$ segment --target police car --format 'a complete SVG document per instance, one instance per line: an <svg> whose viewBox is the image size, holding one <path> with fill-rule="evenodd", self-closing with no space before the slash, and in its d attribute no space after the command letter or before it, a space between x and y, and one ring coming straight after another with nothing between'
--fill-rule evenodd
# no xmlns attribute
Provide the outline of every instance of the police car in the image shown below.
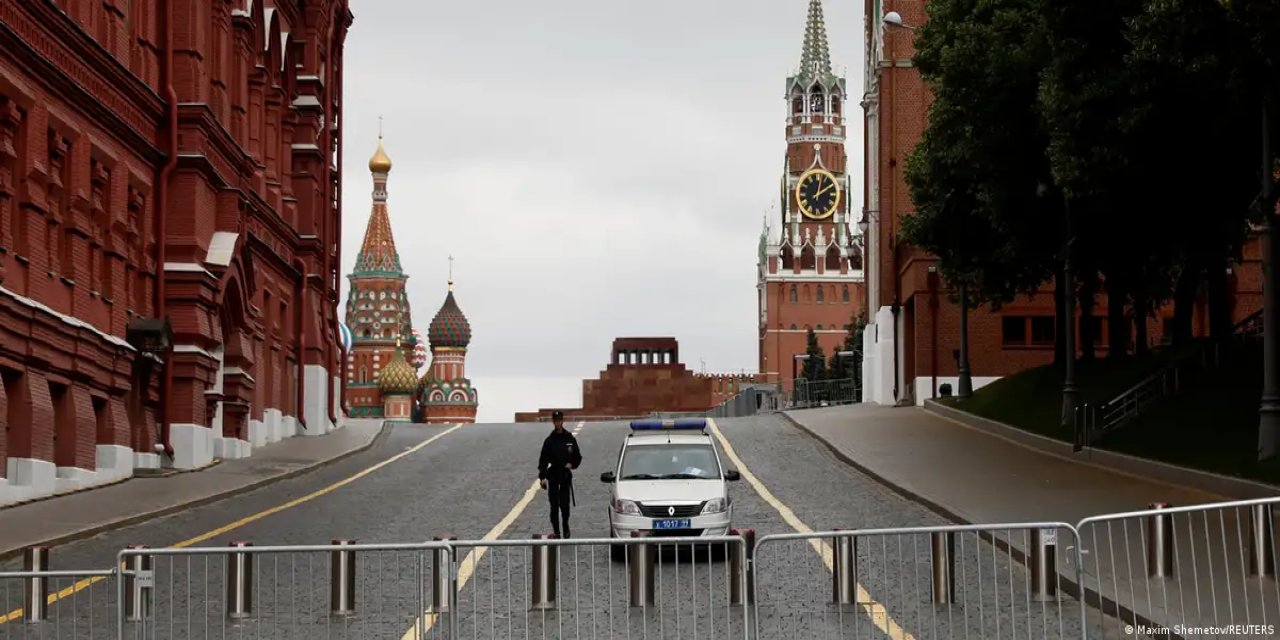
<svg viewBox="0 0 1280 640"><path fill-rule="evenodd" d="M725 535L731 526L732 506L726 482L740 480L737 470L724 469L711 437L706 431L706 419L679 419L675 420L639 420L630 422L631 431L621 447L616 470L601 474L601 481L613 485L608 512L611 538L628 538L636 531L648 531L649 535L680 537ZM621 560L625 552L624 545L615 545L612 551L614 559Z"/></svg>

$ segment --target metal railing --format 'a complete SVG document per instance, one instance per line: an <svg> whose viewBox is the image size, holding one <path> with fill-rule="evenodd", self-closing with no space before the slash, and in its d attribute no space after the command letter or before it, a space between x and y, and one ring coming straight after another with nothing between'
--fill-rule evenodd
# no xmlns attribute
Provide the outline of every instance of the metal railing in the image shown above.
<svg viewBox="0 0 1280 640"><path fill-rule="evenodd" d="M857 379L851 378L811 381L801 378L795 381L791 396L791 408L795 409L848 404L859 402L860 398L860 392Z"/></svg>
<svg viewBox="0 0 1280 640"><path fill-rule="evenodd" d="M732 530L728 536L558 540L542 534L526 540L435 541L427 543L371 545L336 539L332 545L256 547L243 541L215 548L129 548L119 553L117 567L104 571L51 571L48 548L29 548L23 571L0 573L0 594L6 598L0 618L0 638L315 638L504 638L533 637L738 638L762 640L806 638L1071 638L1271 636L1280 628L1280 584L1276 579L1275 513L1280 497L1179 507L1155 503L1145 510L1088 517L1073 525L1056 521L850 530L756 536L753 530Z"/></svg>
<svg viewBox="0 0 1280 640"><path fill-rule="evenodd" d="M1200 341L1199 346L1178 357L1167 365L1111 399L1100 403L1086 403L1077 408L1074 424L1077 450L1090 445L1114 430L1121 428L1140 415L1153 404L1176 393L1181 389L1180 380L1189 367L1206 367L1212 362L1215 366L1223 360L1221 350L1225 345L1216 341ZM1262 330L1262 309L1233 325L1232 336L1234 340L1247 342L1260 338Z"/></svg>

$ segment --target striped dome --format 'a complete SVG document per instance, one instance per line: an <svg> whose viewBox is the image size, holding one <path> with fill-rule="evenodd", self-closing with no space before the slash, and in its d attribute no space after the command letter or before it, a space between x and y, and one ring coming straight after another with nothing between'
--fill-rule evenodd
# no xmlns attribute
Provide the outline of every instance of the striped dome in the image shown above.
<svg viewBox="0 0 1280 640"><path fill-rule="evenodd" d="M378 381L378 387L385 394L411 394L417 388L417 379L416 372L406 361L398 346L391 360L381 369Z"/></svg>
<svg viewBox="0 0 1280 640"><path fill-rule="evenodd" d="M464 348L468 345L471 338L471 332L469 323L457 304L451 289L444 303L430 324L428 336L432 348L443 347Z"/></svg>
<svg viewBox="0 0 1280 640"><path fill-rule="evenodd" d="M348 326L343 323L339 323L339 337L342 348L345 352L350 352L354 341L354 337L352 332Z"/></svg>

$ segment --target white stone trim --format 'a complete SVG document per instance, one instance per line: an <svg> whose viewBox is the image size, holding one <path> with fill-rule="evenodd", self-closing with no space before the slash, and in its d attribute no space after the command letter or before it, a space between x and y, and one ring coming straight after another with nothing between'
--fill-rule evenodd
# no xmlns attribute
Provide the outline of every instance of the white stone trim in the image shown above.
<svg viewBox="0 0 1280 640"><path fill-rule="evenodd" d="M214 458L215 436L212 428L195 424L170 424L170 441L175 455L170 463L174 469L197 469L211 464Z"/></svg>
<svg viewBox="0 0 1280 640"><path fill-rule="evenodd" d="M221 361L221 358L206 350L196 345L173 345L172 349L176 353L194 353L208 357L217 360Z"/></svg>
<svg viewBox="0 0 1280 640"><path fill-rule="evenodd" d="M229 266L234 254L234 250L239 234L232 232L219 231L212 234L205 260L206 263L224 267Z"/></svg>
<svg viewBox="0 0 1280 640"><path fill-rule="evenodd" d="M164 271L201 273L212 278L213 274L199 264L184 262L166 262L163 267Z"/></svg>
<svg viewBox="0 0 1280 640"><path fill-rule="evenodd" d="M294 100L292 106L296 108L313 107L322 107L321 103L315 95L301 95ZM297 148L296 144L293 148ZM314 147L316 145L310 145Z"/></svg>
<svg viewBox="0 0 1280 640"><path fill-rule="evenodd" d="M0 293L8 296L23 305L40 310L57 318L64 323L79 328L86 329L94 333L103 340L114 345L133 351L136 351L129 343L122 338L103 332L92 325L75 317L60 313L33 299L26 297L0 286Z"/></svg>
<svg viewBox="0 0 1280 640"><path fill-rule="evenodd" d="M924 406L924 399L932 399L933 381L933 376L917 376L914 380L916 406ZM972 389L976 390L1000 379L998 376L971 376ZM937 382L939 387L946 383L951 385L953 398L958 391L958 376L937 376Z"/></svg>

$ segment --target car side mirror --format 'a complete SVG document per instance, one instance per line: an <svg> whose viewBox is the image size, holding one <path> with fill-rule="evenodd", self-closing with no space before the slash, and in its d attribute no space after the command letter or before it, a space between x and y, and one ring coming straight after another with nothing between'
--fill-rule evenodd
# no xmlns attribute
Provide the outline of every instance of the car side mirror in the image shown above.
<svg viewBox="0 0 1280 640"><path fill-rule="evenodd" d="M614 472L611 471L607 472L603 472L600 477L601 482L606 483L612 483L616 480Z"/></svg>
<svg viewBox="0 0 1280 640"><path fill-rule="evenodd" d="M724 476L726 481L736 481L740 480L740 473L736 470L731 469L725 471Z"/></svg>

